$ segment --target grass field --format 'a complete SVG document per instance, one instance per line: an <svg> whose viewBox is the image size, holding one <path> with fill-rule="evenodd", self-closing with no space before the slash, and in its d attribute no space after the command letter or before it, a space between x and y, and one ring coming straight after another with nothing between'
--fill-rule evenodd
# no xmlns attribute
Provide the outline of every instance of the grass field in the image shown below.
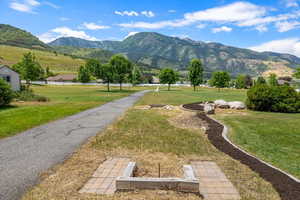
<svg viewBox="0 0 300 200"><path fill-rule="evenodd" d="M215 90L209 89L201 89L201 91L194 93L191 88L177 88L177 91L162 91L158 94L154 93L148 93L131 109L117 121L102 133L92 139L73 155L70 159L43 175L43 181L24 196L23 200L38 199L62 199L67 196L70 199L106 199L110 200L145 199L168 199L172 200L185 199L202 199L201 197L191 194L183 194L170 191L163 193L159 191L146 191L119 193L113 196L106 196L86 194L79 194L77 190L84 185L94 171L107 157L116 156L128 156L138 163L137 176L156 177L158 162L161 166L161 177L178 177L182 176L182 165L189 163L190 160L210 160L216 162L227 176L237 188L242 196L242 200L262 200L266 199L275 200L281 199L271 185L262 179L255 173L247 167L239 162L234 160L225 154L220 152L211 144L201 128L203 123L191 113L177 108L170 110L155 109L147 110L143 110L143 106L154 103L178 105L182 103L206 100L212 100L225 96L225 100L240 100L245 98L245 92L236 90L232 93L228 90L215 94ZM205 94L210 96L203 96Z"/></svg>
<svg viewBox="0 0 300 200"><path fill-rule="evenodd" d="M35 93L50 98L50 102L43 103L31 102L18 103L16 102L11 106L0 109L0 138L7 137L41 124L73 114L105 103L128 95L137 90L126 90L119 92L118 90L108 93L104 87L84 86L33 86Z"/></svg>
<svg viewBox="0 0 300 200"><path fill-rule="evenodd" d="M36 56L38 61L39 61L43 68L49 67L51 70L57 73L76 73L80 65L84 65L85 61L81 59L73 59L72 57L61 55L63 54L58 54L57 56L53 53L52 52L36 50L32 50L24 48L8 46L4 45L0 45L0 64L5 64L10 66L20 61L24 53L31 52L33 52Z"/></svg>
<svg viewBox="0 0 300 200"><path fill-rule="evenodd" d="M161 91L158 93L150 93L144 96L138 104L140 105L155 104L166 104L177 105L196 102L203 101L215 100L219 99L223 99L227 101L244 101L246 98L246 90L226 89L221 89L219 92L218 89L210 88L199 88L195 93L191 87L173 87L171 91L167 91L166 88L161 88Z"/></svg>
<svg viewBox="0 0 300 200"><path fill-rule="evenodd" d="M219 120L220 119L226 123L230 128L230 137L232 141L240 146L244 149L254 154L260 158L290 173L299 178L300 178L300 137L299 128L300 114L264 113L266 112L252 112L250 111L243 115L239 114L230 114L217 115Z"/></svg>

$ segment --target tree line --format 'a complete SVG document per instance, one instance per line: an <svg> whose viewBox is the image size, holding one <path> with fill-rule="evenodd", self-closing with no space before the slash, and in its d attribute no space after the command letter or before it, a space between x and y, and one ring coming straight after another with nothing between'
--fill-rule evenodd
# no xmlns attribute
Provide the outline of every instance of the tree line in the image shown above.
<svg viewBox="0 0 300 200"><path fill-rule="evenodd" d="M78 81L85 83L90 81L94 78L103 80L107 85L107 90L110 91L110 84L115 82L120 84L120 90L122 90L122 84L125 82L129 82L135 85L143 82L143 77L145 77L139 67L135 64L134 64L123 55L113 55L108 63L102 64L99 60L93 59L89 59L84 66L81 66L78 71ZM204 68L200 59L192 59L187 67L188 71L188 76L187 78L194 90L194 92L199 85L206 83L213 87L220 88L230 87L240 89L248 89L252 87L255 81L248 75L240 74L235 79L231 78L230 73L223 71L214 72L209 80L204 80L203 74L204 72ZM49 77L55 75L49 68L43 69L33 53L29 52L24 54L20 62L19 62L11 67L20 74L22 79L27 81L26 82L29 88L31 81L45 80ZM179 81L179 72L171 68L164 68L160 70L158 76L161 84L168 84L168 90L170 90L171 85ZM271 74L268 79L271 84L276 85L278 81L275 74ZM300 68L297 68L293 76L296 78L300 78ZM257 81L261 78L260 76Z"/></svg>

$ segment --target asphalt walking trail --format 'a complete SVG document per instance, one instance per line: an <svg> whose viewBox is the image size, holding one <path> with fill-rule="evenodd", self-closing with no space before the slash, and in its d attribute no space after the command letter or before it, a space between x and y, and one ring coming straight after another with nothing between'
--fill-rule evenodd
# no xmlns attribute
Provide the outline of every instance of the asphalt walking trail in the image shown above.
<svg viewBox="0 0 300 200"><path fill-rule="evenodd" d="M99 107L85 111L69 117L46 124L29 130L12 137L0 140L0 200L10 200L19 199L27 189L37 183L40 173L63 161L77 149L82 144L90 137L95 135L104 129L136 102L140 98L148 91L141 91L124 98L110 102Z"/></svg>

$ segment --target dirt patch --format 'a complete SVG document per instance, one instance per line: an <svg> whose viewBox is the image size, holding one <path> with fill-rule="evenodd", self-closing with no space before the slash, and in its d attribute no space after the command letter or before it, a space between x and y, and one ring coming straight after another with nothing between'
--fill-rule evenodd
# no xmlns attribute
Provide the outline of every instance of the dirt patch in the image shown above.
<svg viewBox="0 0 300 200"><path fill-rule="evenodd" d="M179 128L190 129L201 129L206 130L208 127L207 123L199 118L196 113L189 112L187 111L183 111L181 114L177 115L174 117L168 119L169 122L174 126Z"/></svg>
<svg viewBox="0 0 300 200"><path fill-rule="evenodd" d="M229 155L233 158L248 166L266 180L269 181L278 192L283 200L300 200L300 184L283 173L261 162L257 159L250 156L239 150L233 146L222 137L223 125L222 125L206 116L207 115L198 112L198 117L203 120L204 120L209 124L209 128L206 132L209 139L216 148L225 153Z"/></svg>

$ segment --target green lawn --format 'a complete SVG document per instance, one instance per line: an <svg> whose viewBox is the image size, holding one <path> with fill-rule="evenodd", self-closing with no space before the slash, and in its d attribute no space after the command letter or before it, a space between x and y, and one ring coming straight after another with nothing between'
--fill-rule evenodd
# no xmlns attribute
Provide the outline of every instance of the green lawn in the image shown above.
<svg viewBox="0 0 300 200"><path fill-rule="evenodd" d="M220 92L216 89L212 88L199 88L195 93L192 87L173 87L171 91L168 91L164 88L158 93L153 92L146 95L139 102L140 105L157 104L168 104L177 105L196 102L203 101L222 99L229 101L244 101L246 98L246 90L226 89L221 89Z"/></svg>
<svg viewBox="0 0 300 200"><path fill-rule="evenodd" d="M105 103L128 95L138 90L135 89L127 90L120 92L117 90L109 93L105 91L106 87L82 86L33 86L35 93L50 98L50 102L44 103L31 102L19 103L13 103L12 106L0 109L0 138L10 136L38 125L70 115Z"/></svg>
<svg viewBox="0 0 300 200"><path fill-rule="evenodd" d="M299 130L300 114L287 114L277 113L255 112L247 111L245 115L235 114L233 113L221 115L217 115L217 118L222 120L231 128L230 135L233 142L239 145L246 150L284 170L300 178L300 134ZM201 88L196 92L192 92L192 88L179 88L173 87L172 91L163 90L158 93L153 92L146 95L138 102L139 105L158 104L167 104L178 105L186 103L190 103L200 101L222 99L229 101L238 100L244 101L246 98L246 90L242 90L222 89L219 93L217 89Z"/></svg>
<svg viewBox="0 0 300 200"><path fill-rule="evenodd" d="M299 130L300 114L264 113L266 112L253 112L249 111L246 115L239 115L235 114L218 116L218 118L225 122L230 128L230 137L232 141L240 146L244 149L254 154L260 158L300 178L300 134Z"/></svg>

